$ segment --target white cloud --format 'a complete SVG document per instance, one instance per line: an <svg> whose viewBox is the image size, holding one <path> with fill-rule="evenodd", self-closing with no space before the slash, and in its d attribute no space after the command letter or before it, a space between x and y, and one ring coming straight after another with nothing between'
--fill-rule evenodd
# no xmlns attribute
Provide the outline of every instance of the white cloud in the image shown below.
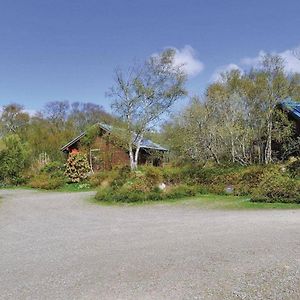
<svg viewBox="0 0 300 300"><path fill-rule="evenodd" d="M241 65L248 66L248 67L252 67L256 68L259 67L261 61L266 54L266 52L262 50L261 50L256 57L250 58L252 57L248 57L241 59Z"/></svg>
<svg viewBox="0 0 300 300"><path fill-rule="evenodd" d="M284 51L280 52L272 52L271 54L275 55L279 55L284 59L285 67L285 71L288 73L293 73L297 72L300 73L300 58L298 57L297 57L296 53L300 53L300 47L299 47L292 49L288 49ZM246 67L251 67L258 68L263 57L266 53L265 51L261 50L256 57L250 58L251 57L243 58L241 61L241 65L243 65Z"/></svg>
<svg viewBox="0 0 300 300"><path fill-rule="evenodd" d="M232 64L225 65L220 67L216 69L211 77L211 80L209 81L214 82L221 81L222 79L222 73L231 72L229 71L235 70L239 70L242 74L243 72L243 70L237 65L232 63Z"/></svg>
<svg viewBox="0 0 300 300"><path fill-rule="evenodd" d="M300 58L297 57L295 53L297 53L300 51L300 47L299 47L292 50L287 50L283 52L279 53L281 55L285 62L285 69L287 72L296 73L300 73Z"/></svg>
<svg viewBox="0 0 300 300"><path fill-rule="evenodd" d="M221 74L233 70L240 70L243 75L245 69L252 68L261 68L261 62L263 58L267 53L263 50L260 50L257 56L253 57L246 57L240 60L239 65L234 63L222 66L216 69L211 78L211 82L220 81L222 80ZM272 52L271 55L280 55L284 59L285 67L285 71L288 73L300 73L300 46L293 49L288 49L284 51L280 52Z"/></svg>
<svg viewBox="0 0 300 300"><path fill-rule="evenodd" d="M176 66L182 66L183 69L189 77L193 77L197 75L202 72L204 68L204 64L197 58L196 52L190 45L186 45L181 49L173 48L171 48L175 50L175 53L174 62Z"/></svg>

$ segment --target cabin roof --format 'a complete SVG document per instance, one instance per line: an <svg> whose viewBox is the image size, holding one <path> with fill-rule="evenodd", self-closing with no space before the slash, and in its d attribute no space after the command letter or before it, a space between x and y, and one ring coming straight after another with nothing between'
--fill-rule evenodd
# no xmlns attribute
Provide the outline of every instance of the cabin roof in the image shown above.
<svg viewBox="0 0 300 300"><path fill-rule="evenodd" d="M287 111L292 117L299 121L300 121L300 102L297 102L291 99L292 98L288 98L286 99L280 103L281 106L283 110Z"/></svg>
<svg viewBox="0 0 300 300"><path fill-rule="evenodd" d="M168 151L168 149L167 149L156 143L155 143L149 139L143 139L141 142L141 143L140 147L144 149L154 150L161 151ZM71 146L77 142L84 136L85 136L86 132L82 132L81 134L76 137L72 140L62 147L61 146L61 151L65 151ZM112 126L104 123L98 123L99 127L105 131L108 132L112 132L113 128Z"/></svg>

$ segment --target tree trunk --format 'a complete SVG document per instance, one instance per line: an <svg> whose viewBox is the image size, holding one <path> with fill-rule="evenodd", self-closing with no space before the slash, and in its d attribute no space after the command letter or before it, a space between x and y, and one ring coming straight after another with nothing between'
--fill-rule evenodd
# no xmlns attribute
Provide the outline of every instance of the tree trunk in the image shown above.
<svg viewBox="0 0 300 300"><path fill-rule="evenodd" d="M265 164L268 164L272 162L272 125L273 127L272 121L270 121L268 122L267 131L267 139L265 151Z"/></svg>
<svg viewBox="0 0 300 300"><path fill-rule="evenodd" d="M211 153L213 158L218 165L220 164L220 162L217 155L216 154L213 150L212 147L208 146L208 150L209 149Z"/></svg>
<svg viewBox="0 0 300 300"><path fill-rule="evenodd" d="M140 146L137 146L136 151L135 149L134 162L134 169L137 169L138 165L138 160L139 156Z"/></svg>
<svg viewBox="0 0 300 300"><path fill-rule="evenodd" d="M235 146L234 141L232 135L231 138L231 150L232 162L235 163Z"/></svg>
<svg viewBox="0 0 300 300"><path fill-rule="evenodd" d="M134 155L131 143L129 146L129 150L130 166L131 170L134 170L136 168L134 160Z"/></svg>
<svg viewBox="0 0 300 300"><path fill-rule="evenodd" d="M137 169L138 165L139 154L140 148L140 142L138 142L135 151L133 151L132 145L129 145L129 153L130 163L130 167L132 171Z"/></svg>

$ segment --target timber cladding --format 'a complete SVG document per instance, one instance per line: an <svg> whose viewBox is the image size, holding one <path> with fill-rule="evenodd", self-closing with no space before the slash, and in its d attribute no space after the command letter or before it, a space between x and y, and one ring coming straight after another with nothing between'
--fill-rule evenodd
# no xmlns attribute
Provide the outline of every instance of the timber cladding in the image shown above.
<svg viewBox="0 0 300 300"><path fill-rule="evenodd" d="M87 153L90 165L94 171L105 169L111 169L117 166L121 166L130 165L129 153L128 152L125 145L125 140L122 141L120 137L117 137L112 134L112 127L106 124L100 123L94 124L99 126L99 131L88 143L82 139L87 135L85 131L62 147L61 150L68 155L82 152L83 153ZM155 166L162 166L164 155L168 150L148 139L143 139L140 145L139 160L138 164L151 164Z"/></svg>
<svg viewBox="0 0 300 300"><path fill-rule="evenodd" d="M92 151L90 152L92 156L93 164L93 169L97 170L102 169L110 169L116 166L120 166L129 165L129 157L127 151L120 146L116 145L111 141L109 136L97 136L91 146Z"/></svg>

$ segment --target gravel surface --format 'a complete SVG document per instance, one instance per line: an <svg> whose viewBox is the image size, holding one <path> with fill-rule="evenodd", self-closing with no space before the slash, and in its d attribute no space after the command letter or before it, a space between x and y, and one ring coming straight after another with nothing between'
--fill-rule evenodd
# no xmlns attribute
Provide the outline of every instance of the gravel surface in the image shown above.
<svg viewBox="0 0 300 300"><path fill-rule="evenodd" d="M187 205L112 206L101 206L89 203L86 199L93 193L49 193L19 190L9 191L1 190L0 194L3 198L0 207L0 299L177 299L300 299L300 210L219 211L202 209Z"/></svg>

